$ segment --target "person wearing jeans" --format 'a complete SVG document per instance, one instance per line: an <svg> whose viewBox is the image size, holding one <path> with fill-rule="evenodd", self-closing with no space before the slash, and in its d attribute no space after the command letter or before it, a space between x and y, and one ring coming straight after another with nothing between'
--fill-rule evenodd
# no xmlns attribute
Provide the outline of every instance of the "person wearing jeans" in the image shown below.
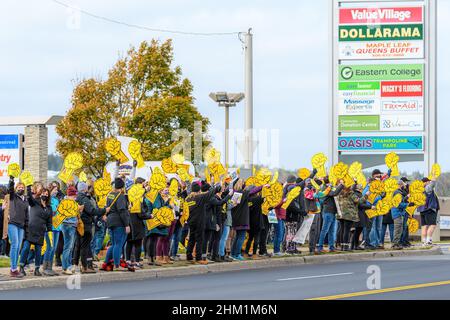
<svg viewBox="0 0 450 320"><path fill-rule="evenodd" d="M372 228L369 235L370 239L370 243L371 247L378 248L381 246L381 234L382 228L383 216L378 216L373 218L372 227Z"/></svg>
<svg viewBox="0 0 450 320"><path fill-rule="evenodd" d="M108 249L106 254L105 261L108 262L112 260L114 261L114 267L119 269L120 264L120 260L122 253L123 247L126 241L127 234L125 228L126 227L111 227L110 230L110 237L111 245Z"/></svg>
<svg viewBox="0 0 450 320"><path fill-rule="evenodd" d="M28 221L28 209L29 205L25 195L25 186L23 183L19 183L14 187L14 178L11 175L8 188L8 193L3 204L4 214L8 220L8 236L10 243L10 276L16 278L20 278L24 276L18 270L19 251L24 237L24 228Z"/></svg>
<svg viewBox="0 0 450 320"><path fill-rule="evenodd" d="M324 212L323 215L322 220L323 218L323 224L321 232L319 238L319 243L317 248L319 253L323 250L323 246L325 239L325 238L328 234L328 242L330 251L335 251L335 247L336 227L336 218L335 214L331 213Z"/></svg>
<svg viewBox="0 0 450 320"><path fill-rule="evenodd" d="M281 253L281 245L283 242L283 241L285 234L285 224L283 219L277 218L278 222L275 226L274 246L274 254L276 255L280 255Z"/></svg>
<svg viewBox="0 0 450 320"><path fill-rule="evenodd" d="M228 238L230 232L230 228L232 228L228 225L224 225L223 230L220 241L219 248L219 254L222 260L225 261L225 252L226 242Z"/></svg>
<svg viewBox="0 0 450 320"><path fill-rule="evenodd" d="M170 257L172 260L176 260L177 258L178 251L180 240L181 242L181 236L183 228L179 222L176 223L175 229L172 235L170 247Z"/></svg>
<svg viewBox="0 0 450 320"><path fill-rule="evenodd" d="M20 247L22 243L24 236L24 229L10 223L8 226L8 237L11 243L10 248L11 273L12 277L15 271L17 271L18 265Z"/></svg>
<svg viewBox="0 0 450 320"><path fill-rule="evenodd" d="M242 247L245 240L245 237L247 230L243 229L239 230L236 230L236 236L234 242L232 246L231 257L237 260L244 260L241 253Z"/></svg>
<svg viewBox="0 0 450 320"><path fill-rule="evenodd" d="M63 273L69 275L73 274L76 270L72 270L72 256L75 239L76 233L76 218L70 221L64 222L61 228L61 231L63 235L64 243L62 257L61 261L62 265ZM66 220L73 219L71 218Z"/></svg>
<svg viewBox="0 0 450 320"><path fill-rule="evenodd" d="M99 254L103 247L103 243L106 235L106 224L101 218L97 218L95 222L95 230L93 238L92 243L91 242L92 249L91 249L94 256L94 260L98 260L97 256Z"/></svg>

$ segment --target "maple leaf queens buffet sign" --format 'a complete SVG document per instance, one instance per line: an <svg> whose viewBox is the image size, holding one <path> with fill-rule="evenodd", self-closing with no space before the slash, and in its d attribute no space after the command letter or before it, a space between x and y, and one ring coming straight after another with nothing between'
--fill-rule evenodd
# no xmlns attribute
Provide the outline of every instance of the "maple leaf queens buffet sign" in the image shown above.
<svg viewBox="0 0 450 320"><path fill-rule="evenodd" d="M344 60L367 59L419 59L424 58L424 6L396 7L386 7L378 6L376 7L367 7L341 8L339 11L339 59Z"/></svg>

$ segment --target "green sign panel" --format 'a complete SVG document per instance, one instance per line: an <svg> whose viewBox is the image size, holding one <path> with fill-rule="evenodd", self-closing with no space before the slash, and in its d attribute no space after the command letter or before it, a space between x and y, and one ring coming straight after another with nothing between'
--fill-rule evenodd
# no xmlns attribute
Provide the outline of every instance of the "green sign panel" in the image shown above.
<svg viewBox="0 0 450 320"><path fill-rule="evenodd" d="M339 116L339 130L348 132L351 131L380 131L380 118L377 114L373 116Z"/></svg>
<svg viewBox="0 0 450 320"><path fill-rule="evenodd" d="M423 40L423 24L410 24L406 25L368 25L346 26L339 26L339 39L341 42L346 41L386 41L409 40Z"/></svg>
<svg viewBox="0 0 450 320"><path fill-rule="evenodd" d="M423 80L424 74L424 64L393 64L389 65L341 65L339 68L339 77L340 81L362 81L364 82L390 80L396 81L403 80Z"/></svg>
<svg viewBox="0 0 450 320"><path fill-rule="evenodd" d="M339 85L339 90L341 91L345 91L352 90L350 91L359 90L380 90L381 86L380 87L380 82L340 82Z"/></svg>

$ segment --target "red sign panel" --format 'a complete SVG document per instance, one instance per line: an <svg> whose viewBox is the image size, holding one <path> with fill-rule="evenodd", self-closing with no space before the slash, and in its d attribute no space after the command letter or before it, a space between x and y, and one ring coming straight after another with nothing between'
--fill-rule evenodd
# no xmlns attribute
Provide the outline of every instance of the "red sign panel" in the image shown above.
<svg viewBox="0 0 450 320"><path fill-rule="evenodd" d="M340 9L340 24L359 24L363 25L368 24L379 24L402 23L400 24L409 23L423 23L423 7L402 7L388 8L384 7L378 8L371 7L373 8L344 8Z"/></svg>
<svg viewBox="0 0 450 320"><path fill-rule="evenodd" d="M422 97L424 92L423 87L423 81L387 81L385 82L381 82L381 97Z"/></svg>

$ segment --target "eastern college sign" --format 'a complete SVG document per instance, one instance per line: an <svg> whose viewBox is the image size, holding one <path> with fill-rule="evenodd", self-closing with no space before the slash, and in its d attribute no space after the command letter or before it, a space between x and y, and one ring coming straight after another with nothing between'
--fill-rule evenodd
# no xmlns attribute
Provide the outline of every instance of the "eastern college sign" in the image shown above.
<svg viewBox="0 0 450 320"><path fill-rule="evenodd" d="M434 74L435 62L428 57L435 49L435 43L430 44L435 30L435 14L430 15L431 0L385 1L333 0L333 104L332 112L333 126L332 149L334 162L344 155L379 155L393 151L400 153L417 154L419 159L426 157L434 137L429 131L430 103L430 75Z"/></svg>

